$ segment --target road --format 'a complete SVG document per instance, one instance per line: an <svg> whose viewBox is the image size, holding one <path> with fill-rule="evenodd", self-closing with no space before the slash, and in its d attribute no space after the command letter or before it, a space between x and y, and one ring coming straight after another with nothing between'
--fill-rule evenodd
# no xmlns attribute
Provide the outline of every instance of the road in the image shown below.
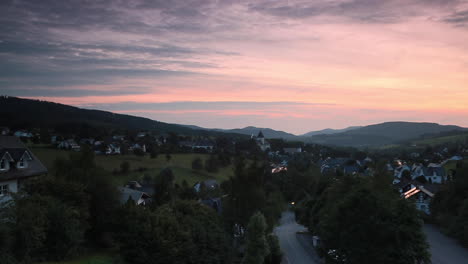
<svg viewBox="0 0 468 264"><path fill-rule="evenodd" d="M276 227L274 231L277 236L279 240L281 249L285 256L283 261L287 264L319 264L321 263L313 248L311 238L309 235L299 234L296 233L299 232L307 231L305 227L300 225L296 223L294 213L288 211L283 213L280 221L280 225Z"/></svg>
<svg viewBox="0 0 468 264"><path fill-rule="evenodd" d="M431 225L424 225L424 231L427 237L428 242L430 245L430 251L432 255L432 264L468 264L468 250L462 247L453 239L448 237L443 234L435 227Z"/></svg>

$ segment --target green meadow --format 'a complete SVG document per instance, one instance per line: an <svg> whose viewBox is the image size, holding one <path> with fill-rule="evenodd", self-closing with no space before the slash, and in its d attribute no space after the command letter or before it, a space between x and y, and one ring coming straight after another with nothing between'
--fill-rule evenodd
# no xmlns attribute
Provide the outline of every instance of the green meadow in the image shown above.
<svg viewBox="0 0 468 264"><path fill-rule="evenodd" d="M95 160L97 165L112 173L116 184L121 185L130 180L142 180L146 175L152 177L156 176L162 170L169 167L174 173L176 182L181 183L184 179L190 185L203 180L212 179L216 179L220 182L226 180L233 175L233 167L229 166L224 168L219 168L217 172L211 173L203 169L198 171L192 169L192 161L196 158L200 158L203 162L209 158L209 154L201 154L191 153L187 154L171 154L171 158L168 160L165 154L161 154L156 158L152 159L149 155L142 156L130 155L96 155ZM53 169L54 161L59 158L67 158L72 154L77 152L32 145L28 148L37 156L51 172ZM130 163L130 171L124 174L120 172L120 165L126 161Z"/></svg>

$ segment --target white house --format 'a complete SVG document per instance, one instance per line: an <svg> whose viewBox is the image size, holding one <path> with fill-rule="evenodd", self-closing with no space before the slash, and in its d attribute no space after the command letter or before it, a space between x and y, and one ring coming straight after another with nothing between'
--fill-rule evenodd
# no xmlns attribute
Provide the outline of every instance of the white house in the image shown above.
<svg viewBox="0 0 468 264"><path fill-rule="evenodd" d="M415 203L417 209L426 213L426 214L430 214L430 210L429 206L431 201L435 194L431 192L424 187L422 186L417 186L412 188L401 195L406 199L412 199Z"/></svg>
<svg viewBox="0 0 468 264"><path fill-rule="evenodd" d="M266 151L270 149L271 149L270 143L267 141L266 141L264 136L262 132L263 131L259 131L259 132L256 138L252 134L252 138L255 138L256 141L258 146L259 146L262 151Z"/></svg>
<svg viewBox="0 0 468 264"><path fill-rule="evenodd" d="M115 144L110 144L106 147L105 154L110 155L116 155L121 154L121 150L120 146L119 146Z"/></svg>
<svg viewBox="0 0 468 264"><path fill-rule="evenodd" d="M60 149L64 149L76 151L80 151L81 147L76 143L74 139L69 139L60 142L57 147Z"/></svg>
<svg viewBox="0 0 468 264"><path fill-rule="evenodd" d="M24 130L19 130L15 132L14 135L14 136L18 137L22 137L31 138L33 137L32 133L29 132Z"/></svg>
<svg viewBox="0 0 468 264"><path fill-rule="evenodd" d="M11 193L16 193L21 187L23 181L31 177L42 175L47 173L47 169L26 147L16 136L0 136L0 197L8 196Z"/></svg>
<svg viewBox="0 0 468 264"><path fill-rule="evenodd" d="M440 166L433 166L425 168L424 169L424 176L428 182L441 184L442 183L446 180L446 172L444 168Z"/></svg>
<svg viewBox="0 0 468 264"><path fill-rule="evenodd" d="M409 171L407 172L411 173L411 169L408 165L404 164L399 167L395 168L394 173L394 177L397 178L402 178L404 171Z"/></svg>

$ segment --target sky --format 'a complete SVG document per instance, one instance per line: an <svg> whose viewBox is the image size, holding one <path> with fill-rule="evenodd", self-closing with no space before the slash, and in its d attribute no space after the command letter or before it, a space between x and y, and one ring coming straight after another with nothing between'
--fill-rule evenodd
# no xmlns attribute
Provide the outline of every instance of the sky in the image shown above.
<svg viewBox="0 0 468 264"><path fill-rule="evenodd" d="M211 128L238 128L247 126L268 127L297 134L321 129L373 124L388 121L415 121L468 126L468 0L326 0L320 1L284 0L122 0L118 1L102 0L72 1L52 0L1 0L0 5L0 94L51 101L87 108L147 117L164 122L196 125Z"/></svg>

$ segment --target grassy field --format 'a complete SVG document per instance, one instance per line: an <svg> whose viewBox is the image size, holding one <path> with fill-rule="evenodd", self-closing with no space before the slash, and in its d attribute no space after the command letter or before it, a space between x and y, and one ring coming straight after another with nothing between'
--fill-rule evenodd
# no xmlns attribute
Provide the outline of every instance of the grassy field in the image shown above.
<svg viewBox="0 0 468 264"><path fill-rule="evenodd" d="M43 264L112 264L112 258L106 255L102 255L98 254L99 255L91 255L77 258L73 260L57 262L50 262L40 263Z"/></svg>
<svg viewBox="0 0 468 264"><path fill-rule="evenodd" d="M185 180L190 184L194 184L198 181L209 179L217 179L220 183L233 175L233 170L232 166L221 168L215 173L210 173L205 170L196 171L191 168L192 161L198 157L204 162L209 156L208 154L197 154L191 153L189 154L172 154L169 162L166 158L166 155L160 155L155 159L151 159L148 155L141 157L133 155L116 155L112 156L96 155L96 161L97 165L110 172L119 171L121 162L128 161L130 164L130 172L126 174L118 173L114 174L116 184L122 185L129 180L141 180L146 174L152 177L156 176L163 168L171 168L175 176L177 184ZM49 170L52 170L54 161L58 158L68 158L70 154L75 152L50 148L42 146L30 146L30 150L40 159Z"/></svg>
<svg viewBox="0 0 468 264"><path fill-rule="evenodd" d="M460 142L458 141L463 142L467 139L468 139L468 133L466 134L456 135L440 137L426 139L414 141L413 143L419 145L431 145L431 146L443 144L447 143Z"/></svg>

